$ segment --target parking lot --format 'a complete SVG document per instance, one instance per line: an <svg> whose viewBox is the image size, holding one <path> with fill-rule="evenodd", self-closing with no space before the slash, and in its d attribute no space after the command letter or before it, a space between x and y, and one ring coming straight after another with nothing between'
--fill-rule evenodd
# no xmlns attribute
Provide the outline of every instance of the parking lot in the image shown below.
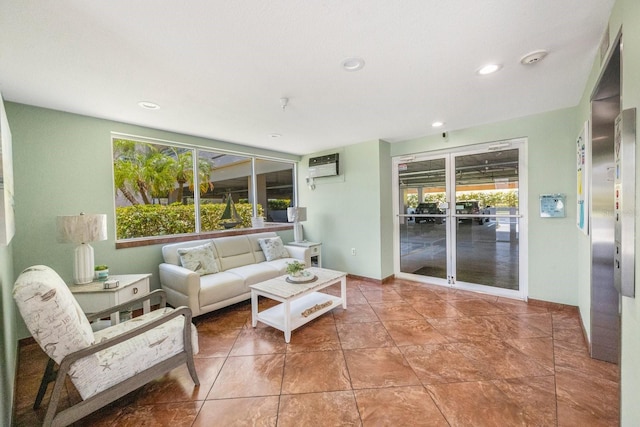
<svg viewBox="0 0 640 427"><path fill-rule="evenodd" d="M517 219L509 218L492 217L481 225L475 220L458 221L456 228L457 241L456 250L456 262L457 266L456 281L473 283L509 289L518 289L518 262L519 256ZM400 226L400 260L402 272L435 277L446 278L446 262L447 258L446 241L446 223L421 222L408 221Z"/></svg>

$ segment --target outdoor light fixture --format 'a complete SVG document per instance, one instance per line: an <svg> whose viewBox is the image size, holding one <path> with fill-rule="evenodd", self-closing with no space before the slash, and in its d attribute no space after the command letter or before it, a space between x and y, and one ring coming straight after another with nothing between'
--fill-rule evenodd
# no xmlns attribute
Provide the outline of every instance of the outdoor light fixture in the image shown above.
<svg viewBox="0 0 640 427"><path fill-rule="evenodd" d="M287 210L288 221L294 223L294 242L303 242L303 228L301 222L306 221L307 217L306 207L288 207Z"/></svg>
<svg viewBox="0 0 640 427"><path fill-rule="evenodd" d="M89 242L107 240L107 235L106 214L88 214L80 213L79 215L65 216L57 216L57 240L61 243L74 243L78 245L75 249L74 276L74 284L84 284L92 282L94 277L94 251Z"/></svg>

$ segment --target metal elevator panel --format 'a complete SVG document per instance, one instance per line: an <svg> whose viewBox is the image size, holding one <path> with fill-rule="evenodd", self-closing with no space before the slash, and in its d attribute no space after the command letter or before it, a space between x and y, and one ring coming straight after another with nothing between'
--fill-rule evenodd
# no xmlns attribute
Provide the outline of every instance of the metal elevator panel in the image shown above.
<svg viewBox="0 0 640 427"><path fill-rule="evenodd" d="M614 220L614 187L615 181L614 146L614 126L616 118L620 112L620 48L618 43L611 56L592 97L591 162L591 193L590 216L591 262L591 357L618 364L620 341L619 295L614 285L614 255L615 251Z"/></svg>
<svg viewBox="0 0 640 427"><path fill-rule="evenodd" d="M635 297L635 182L636 178L635 167L636 125L636 108L624 110L616 119L615 124L614 154L615 168L614 212L615 230L614 277L614 286L621 295L627 297Z"/></svg>

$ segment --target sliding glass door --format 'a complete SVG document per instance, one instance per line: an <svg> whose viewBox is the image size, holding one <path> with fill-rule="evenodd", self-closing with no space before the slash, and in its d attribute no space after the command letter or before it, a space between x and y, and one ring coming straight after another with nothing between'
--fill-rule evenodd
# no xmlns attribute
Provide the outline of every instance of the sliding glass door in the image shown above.
<svg viewBox="0 0 640 427"><path fill-rule="evenodd" d="M424 154L394 159L394 178L397 197L396 258L396 276L444 285L483 291L501 295L524 298L526 294L526 263L521 249L526 238L526 221L522 214L526 200L524 181L526 176L524 140L515 140L479 146L457 152Z"/></svg>
<svg viewBox="0 0 640 427"><path fill-rule="evenodd" d="M439 279L446 282L448 275L448 268L447 221L446 212L440 209L440 205L445 199L445 190L447 179L448 159L444 157L425 157L400 164L396 167L400 177L398 188L401 197L400 204L405 212L399 216L400 222L398 226L399 240L399 253L400 271Z"/></svg>

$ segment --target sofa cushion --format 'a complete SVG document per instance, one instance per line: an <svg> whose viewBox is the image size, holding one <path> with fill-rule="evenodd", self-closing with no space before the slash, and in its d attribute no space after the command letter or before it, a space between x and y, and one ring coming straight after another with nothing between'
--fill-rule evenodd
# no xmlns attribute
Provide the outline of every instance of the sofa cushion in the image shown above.
<svg viewBox="0 0 640 427"><path fill-rule="evenodd" d="M262 233L250 234L246 236L250 243L251 249L254 255L255 259L255 263L258 263L266 261L266 258L259 243L259 239L279 237L275 232L264 232Z"/></svg>
<svg viewBox="0 0 640 427"><path fill-rule="evenodd" d="M177 249L194 247L202 245L211 242L209 238L208 240L198 240L168 244L162 247L162 251L164 262L166 263L181 266L179 254L177 253ZM214 256L218 259L218 255L216 251L214 245ZM218 268L220 271L220 266L218 262Z"/></svg>
<svg viewBox="0 0 640 427"><path fill-rule="evenodd" d="M277 268L270 265L266 262L258 264L252 264L231 269L226 272L234 274L242 279L247 287L249 286L278 276L279 272Z"/></svg>
<svg viewBox="0 0 640 427"><path fill-rule="evenodd" d="M212 240L217 252L221 267L221 271L226 271L233 268L251 264L256 262L250 243L246 236L233 236L218 238Z"/></svg>
<svg viewBox="0 0 640 427"><path fill-rule="evenodd" d="M219 271L216 261L214 251L213 244L209 242L203 245L186 248L179 248L177 251L180 257L180 261L182 266L199 274L204 275L216 273Z"/></svg>
<svg viewBox="0 0 640 427"><path fill-rule="evenodd" d="M263 264L266 264L270 266L278 271L278 275L282 275L286 274L287 264L295 262L293 261L301 262L301 260L294 258L281 258L271 261L267 261Z"/></svg>
<svg viewBox="0 0 640 427"><path fill-rule="evenodd" d="M267 261L272 261L278 259L284 258L288 258L289 254L284 246L282 241L280 237L267 238L263 238L258 240L260 246L264 254Z"/></svg>
<svg viewBox="0 0 640 427"><path fill-rule="evenodd" d="M200 280L199 305L201 307L219 302L234 297L243 293L248 292L248 288L245 284L243 278L235 274L227 272L220 272L213 275L202 276Z"/></svg>

